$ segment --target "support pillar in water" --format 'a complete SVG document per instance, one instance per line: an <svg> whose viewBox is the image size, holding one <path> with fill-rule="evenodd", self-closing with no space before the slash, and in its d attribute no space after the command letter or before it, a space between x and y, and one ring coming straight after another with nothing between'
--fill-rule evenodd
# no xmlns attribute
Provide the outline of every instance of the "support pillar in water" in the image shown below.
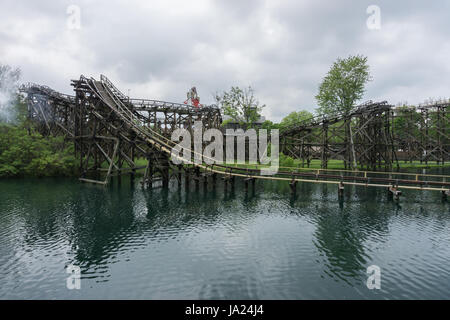
<svg viewBox="0 0 450 320"><path fill-rule="evenodd" d="M208 175L205 171L204 176L204 181L203 179L204 188L207 188L208 180Z"/></svg>
<svg viewBox="0 0 450 320"><path fill-rule="evenodd" d="M402 193L399 189L398 191L398 187L396 186L391 185L388 189L389 196L394 198L394 199L398 201Z"/></svg>
<svg viewBox="0 0 450 320"><path fill-rule="evenodd" d="M196 187L197 190L199 186L200 174L200 169L199 167L195 167L194 170L194 176L195 174L194 178Z"/></svg>
<svg viewBox="0 0 450 320"><path fill-rule="evenodd" d="M169 184L169 169L170 168L166 167L161 170L162 176L162 184L163 188L168 188Z"/></svg>
<svg viewBox="0 0 450 320"><path fill-rule="evenodd" d="M296 195L296 193L297 181L295 179L291 179L293 180L288 184L290 185L291 193L292 195Z"/></svg>
<svg viewBox="0 0 450 320"><path fill-rule="evenodd" d="M182 165L178 165L178 186L181 187L182 181L182 170L183 166Z"/></svg>
<svg viewBox="0 0 450 320"><path fill-rule="evenodd" d="M188 168L185 168L185 187L187 191L189 187L190 176L190 173Z"/></svg>
<svg viewBox="0 0 450 320"><path fill-rule="evenodd" d="M344 194L345 186L344 188L344 183L341 181L338 186L338 196L339 198L343 198Z"/></svg>
<svg viewBox="0 0 450 320"><path fill-rule="evenodd" d="M256 179L252 177L249 177L244 179L245 184L245 188L247 191L248 187L248 183L251 181L253 188L255 185L255 181Z"/></svg>

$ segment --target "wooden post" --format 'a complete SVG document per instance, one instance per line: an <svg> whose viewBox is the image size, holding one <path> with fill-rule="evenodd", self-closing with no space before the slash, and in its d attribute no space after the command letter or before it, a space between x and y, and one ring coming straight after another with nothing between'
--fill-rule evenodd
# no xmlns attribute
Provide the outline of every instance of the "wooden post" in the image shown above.
<svg viewBox="0 0 450 320"><path fill-rule="evenodd" d="M399 191L397 186L395 186L391 185L388 189L388 190L390 197L392 197L396 200L398 201L402 193L403 192Z"/></svg>
<svg viewBox="0 0 450 320"><path fill-rule="evenodd" d="M208 180L208 176L207 172L205 172L203 177L204 177L203 183L204 185L205 190L207 188Z"/></svg>
<svg viewBox="0 0 450 320"><path fill-rule="evenodd" d="M187 191L189 187L190 173L188 168L185 168L185 187Z"/></svg>
<svg viewBox="0 0 450 320"><path fill-rule="evenodd" d="M195 177L194 177L196 188L197 190L199 186L200 173L200 169L199 167L195 167L194 170Z"/></svg>
<svg viewBox="0 0 450 320"><path fill-rule="evenodd" d="M344 183L341 181L338 186L338 196L339 198L343 198L344 194L345 186L344 188Z"/></svg>
<svg viewBox="0 0 450 320"><path fill-rule="evenodd" d="M293 178L291 182L290 183L291 194L295 196L296 195L296 191L297 181Z"/></svg>
<svg viewBox="0 0 450 320"><path fill-rule="evenodd" d="M182 181L182 171L183 165L178 165L177 168L178 172L177 174L178 180L177 178L178 182L178 186L181 187Z"/></svg>

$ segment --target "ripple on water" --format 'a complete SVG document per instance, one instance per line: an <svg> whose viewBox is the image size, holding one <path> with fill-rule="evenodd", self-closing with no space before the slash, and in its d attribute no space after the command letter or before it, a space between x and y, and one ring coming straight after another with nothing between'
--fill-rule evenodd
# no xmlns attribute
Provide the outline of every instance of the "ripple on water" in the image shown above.
<svg viewBox="0 0 450 320"><path fill-rule="evenodd" d="M352 188L341 203L338 199L335 190L326 186L299 185L297 198L290 198L287 185L274 183L258 184L254 193L244 191L237 182L235 189L225 192L219 183L215 191L172 191L132 189L124 182L106 189L82 187L76 182L64 180L50 184L43 179L32 183L0 182L0 298L96 298L251 299L323 299L366 298L375 299L398 298L449 298L450 286L450 207L429 195L410 192L404 196L415 200L398 204L387 201L384 191ZM65 267L72 263L80 266L82 271L82 291L67 291ZM382 291L374 292L365 288L367 266L377 264L382 269Z"/></svg>

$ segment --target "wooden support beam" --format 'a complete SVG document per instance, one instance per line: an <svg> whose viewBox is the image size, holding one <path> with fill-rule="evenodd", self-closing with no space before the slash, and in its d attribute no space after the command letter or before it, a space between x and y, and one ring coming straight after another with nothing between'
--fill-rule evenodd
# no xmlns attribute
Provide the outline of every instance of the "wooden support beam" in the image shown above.
<svg viewBox="0 0 450 320"><path fill-rule="evenodd" d="M255 180L256 180L255 178L251 176L247 176L245 179L244 177L245 189L249 188L248 187L248 183L251 182L252 184L253 189L255 185Z"/></svg>
<svg viewBox="0 0 450 320"><path fill-rule="evenodd" d="M399 200L399 199L402 194L402 192L395 186L391 185L388 189L388 191L391 198L392 196L395 200Z"/></svg>
<svg viewBox="0 0 450 320"><path fill-rule="evenodd" d="M292 195L296 195L297 183L298 182L294 179L288 184L290 185L291 193Z"/></svg>
<svg viewBox="0 0 450 320"><path fill-rule="evenodd" d="M341 181L338 186L338 197L342 198L344 195L344 189L345 191L344 183Z"/></svg>

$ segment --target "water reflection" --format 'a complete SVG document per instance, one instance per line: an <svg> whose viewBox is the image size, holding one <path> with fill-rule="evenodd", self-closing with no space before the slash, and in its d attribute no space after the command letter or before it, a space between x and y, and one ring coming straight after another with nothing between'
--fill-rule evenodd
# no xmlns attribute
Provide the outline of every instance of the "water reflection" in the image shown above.
<svg viewBox="0 0 450 320"><path fill-rule="evenodd" d="M367 204L367 195L356 192L354 197L359 198L357 204L350 205L353 199L348 200L340 199L339 209L331 202L323 201L318 209L318 215L316 219L316 229L314 243L319 250L324 253L327 258L325 274L326 273L331 277L336 277L352 285L363 280L370 256L365 245L366 240L372 235L377 234L377 241L383 241L388 232L389 218L386 214L386 210L376 210L381 213L378 215L366 213L373 211ZM379 202L381 197L378 192L373 195L375 201ZM328 193L327 190L322 190L324 198ZM346 192L347 199L351 195L350 190Z"/></svg>
<svg viewBox="0 0 450 320"><path fill-rule="evenodd" d="M72 263L81 267L83 281L90 283L88 297L115 291L114 297L127 297L132 287L137 298L307 298L374 297L372 292L364 291L367 265L380 264L393 276L387 282L384 297L409 296L395 280L403 279L402 267L421 266L407 270L406 274L416 275L425 270L434 270L434 279L427 273L427 282L434 285L424 289L423 284L407 283L414 288L420 288L422 294L435 294L439 298L449 285L437 289L435 284L450 277L449 271L442 267L450 262L449 238L450 206L442 202L439 193L406 192L402 202L389 201L385 189L346 187L343 198L338 198L337 185L298 184L296 196L291 195L289 184L282 182L258 182L245 188L243 181L236 180L235 184L226 186L219 179L216 185L181 187L174 181L169 190L161 189L144 190L123 178L120 184L116 182L106 188L88 185L65 179L0 181L0 279L2 283L0 297L35 297L29 290L34 286L52 288L64 279L64 267ZM25 267L35 274L28 275L16 272ZM67 291L58 291L58 295L67 296ZM435 251L427 250L432 245Z"/></svg>

